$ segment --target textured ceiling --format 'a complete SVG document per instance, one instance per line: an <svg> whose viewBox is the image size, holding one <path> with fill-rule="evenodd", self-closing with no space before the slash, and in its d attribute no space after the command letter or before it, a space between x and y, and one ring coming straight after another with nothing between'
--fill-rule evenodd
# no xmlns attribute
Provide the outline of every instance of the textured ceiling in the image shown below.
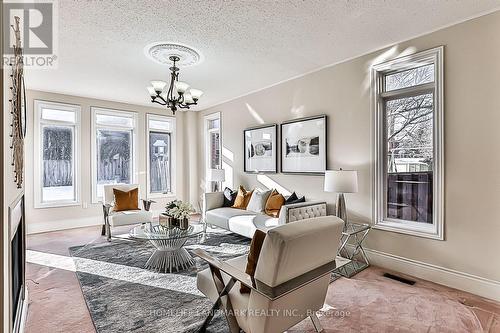
<svg viewBox="0 0 500 333"><path fill-rule="evenodd" d="M143 50L145 45L158 41L178 42L189 45L202 52L205 59L202 64L181 70L181 79L206 92L197 109L202 109L330 64L397 42L500 8L500 0L418 0L364 0L287 0L183 1L179 0L163 1L115 1L59 0L59 65L57 70L27 70L26 82L27 88L139 104L150 105L145 87L151 79L167 79L168 69L147 59Z"/></svg>

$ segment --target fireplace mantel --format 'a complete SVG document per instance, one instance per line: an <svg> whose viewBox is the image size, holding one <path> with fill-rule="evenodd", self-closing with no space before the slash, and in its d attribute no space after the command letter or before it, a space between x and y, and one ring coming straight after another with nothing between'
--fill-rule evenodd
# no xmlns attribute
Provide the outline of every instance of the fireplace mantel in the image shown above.
<svg viewBox="0 0 500 333"><path fill-rule="evenodd" d="M25 218L24 193L21 193L9 207L9 244L8 248L9 270L8 274L9 280L9 288L10 312L9 317L11 321L10 327L13 333L22 333L27 313L27 292L25 280L26 252L26 231Z"/></svg>

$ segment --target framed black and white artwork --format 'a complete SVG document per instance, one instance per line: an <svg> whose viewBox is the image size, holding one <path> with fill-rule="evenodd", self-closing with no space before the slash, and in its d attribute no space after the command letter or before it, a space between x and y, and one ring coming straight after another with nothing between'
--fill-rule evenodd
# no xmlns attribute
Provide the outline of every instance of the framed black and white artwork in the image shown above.
<svg viewBox="0 0 500 333"><path fill-rule="evenodd" d="M278 147L277 142L277 124L273 124L257 127L250 128L244 130L244 151L245 155L244 160L244 171L250 173L277 173L277 163L278 155L277 151Z"/></svg>
<svg viewBox="0 0 500 333"><path fill-rule="evenodd" d="M327 164L327 115L297 119L285 122L281 124L281 173L312 174L324 174Z"/></svg>

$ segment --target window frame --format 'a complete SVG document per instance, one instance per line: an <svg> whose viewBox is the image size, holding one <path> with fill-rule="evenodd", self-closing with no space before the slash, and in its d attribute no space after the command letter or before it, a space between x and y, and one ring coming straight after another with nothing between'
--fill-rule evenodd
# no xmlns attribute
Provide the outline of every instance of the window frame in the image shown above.
<svg viewBox="0 0 500 333"><path fill-rule="evenodd" d="M373 171L373 214L374 228L393 232L440 240L444 240L444 100L443 96L444 78L444 46L434 48L388 61L372 66L372 108L374 135L374 143L373 158L374 162ZM386 147L385 101L395 97L401 98L423 94L430 91L434 94L433 129L433 217L432 224L388 218L386 216L386 206L387 186L386 177L387 171L385 157ZM421 84L416 86L385 91L385 76L390 74L434 63L434 82Z"/></svg>
<svg viewBox="0 0 500 333"><path fill-rule="evenodd" d="M91 159L91 181L92 203L97 203L102 202L103 198L97 196L97 143L96 141L98 129L121 130L132 130L132 141L131 156L132 160L131 180L130 184L138 184L138 167L137 163L138 159L136 155L137 151L137 141L138 119L138 113L133 111L127 111L91 106ZM100 114L114 116L124 116L133 120L133 127L105 125L98 125L96 122L96 118L97 114Z"/></svg>
<svg viewBox="0 0 500 333"><path fill-rule="evenodd" d="M176 197L176 118L174 117L149 113L146 113L146 167L147 197L148 199L161 198ZM150 143L150 132L170 133L170 143L171 147L170 151L171 185L171 191L167 193L151 193L150 172L150 151L149 147ZM150 120L163 121L168 121L171 125L171 129L170 131L152 128L150 128Z"/></svg>
<svg viewBox="0 0 500 333"><path fill-rule="evenodd" d="M220 168L222 168L223 162L222 149L223 151L222 144L222 121L221 112L215 112L204 116L204 150L205 154L204 169L205 179L208 179L208 171L210 168L210 143L209 134L213 132L218 132L219 134L220 158L220 162L218 166ZM219 127L217 130L209 129L209 122L217 119L219 120Z"/></svg>
<svg viewBox="0 0 500 333"><path fill-rule="evenodd" d="M74 206L79 206L81 202L81 151L80 147L81 141L81 106L79 105L41 100L34 100L34 141L36 142L34 152L34 205L34 209ZM73 127L73 145L72 149L73 153L73 176L75 200L61 200L45 202L43 200L42 174L43 170L41 164L43 160L43 127L47 125ZM42 119L42 109L45 107L57 110L74 112L75 116L75 122L71 122L52 120L46 120Z"/></svg>

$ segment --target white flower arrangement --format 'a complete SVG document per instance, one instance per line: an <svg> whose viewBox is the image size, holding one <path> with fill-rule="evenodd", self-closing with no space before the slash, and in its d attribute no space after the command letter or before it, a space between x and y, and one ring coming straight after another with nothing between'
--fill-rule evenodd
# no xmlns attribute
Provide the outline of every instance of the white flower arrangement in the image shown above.
<svg viewBox="0 0 500 333"><path fill-rule="evenodd" d="M166 208L166 213L170 216L177 219L182 219L189 218L190 215L195 212L194 208L190 203L181 201L179 200L175 200L168 204Z"/></svg>

